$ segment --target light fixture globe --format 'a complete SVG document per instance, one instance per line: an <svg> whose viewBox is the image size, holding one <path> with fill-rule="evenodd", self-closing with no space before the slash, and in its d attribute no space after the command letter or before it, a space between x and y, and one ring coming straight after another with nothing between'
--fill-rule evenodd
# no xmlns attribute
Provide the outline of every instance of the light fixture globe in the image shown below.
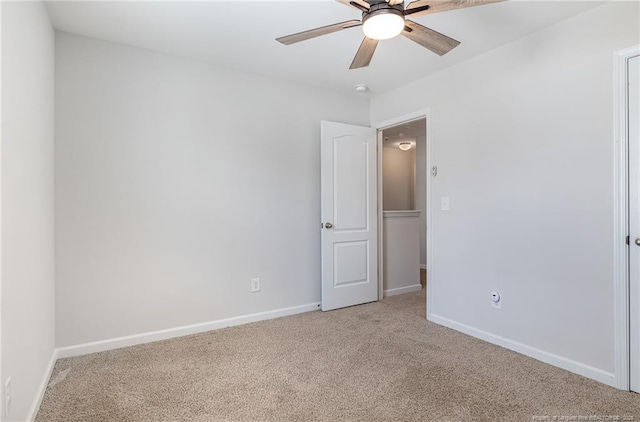
<svg viewBox="0 0 640 422"><path fill-rule="evenodd" d="M376 40L384 40L392 38L398 35L403 31L405 24L405 20L402 11L389 7L385 7L373 11L363 17L363 33L369 38Z"/></svg>
<svg viewBox="0 0 640 422"><path fill-rule="evenodd" d="M409 142L402 142L397 146L403 151L407 151L411 149L412 148L412 144Z"/></svg>

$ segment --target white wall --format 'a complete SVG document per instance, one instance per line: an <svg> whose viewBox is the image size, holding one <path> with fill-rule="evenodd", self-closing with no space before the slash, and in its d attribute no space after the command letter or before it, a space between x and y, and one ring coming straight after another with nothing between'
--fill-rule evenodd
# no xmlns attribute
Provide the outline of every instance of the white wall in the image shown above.
<svg viewBox="0 0 640 422"><path fill-rule="evenodd" d="M611 2L439 73L374 98L371 109L372 122L379 122L427 107L431 107L432 164L438 166L438 176L433 179L433 262L429 264L432 306L430 318L529 353L610 383L614 369L613 272L613 182L612 63L613 52L640 42L638 2ZM490 294L495 288L503 293L502 311L490 308ZM441 196L451 197L451 210L443 213L438 206Z"/></svg>
<svg viewBox="0 0 640 422"><path fill-rule="evenodd" d="M418 211L384 211L383 225L384 235L384 243L383 247L384 263L383 292L385 296L407 293L421 290L420 277L420 267L419 246L420 236L419 232L421 216Z"/></svg>
<svg viewBox="0 0 640 422"><path fill-rule="evenodd" d="M40 2L2 2L2 73L1 176L1 311L1 352L2 392L0 396L4 398L4 383L9 376L12 380L12 405L7 420L25 420L37 400L51 361L54 347L54 244L53 199L54 81L54 34L44 5Z"/></svg>
<svg viewBox="0 0 640 422"><path fill-rule="evenodd" d="M320 123L322 119L369 125L369 104L366 98L348 97L130 47L57 32L56 41L56 265L57 288L56 345L66 346L320 301ZM250 294L250 278L261 277L262 292Z"/></svg>
<svg viewBox="0 0 640 422"><path fill-rule="evenodd" d="M383 147L383 210L410 210L414 209L415 163L416 163L415 152L415 147L408 151L403 151L396 147Z"/></svg>

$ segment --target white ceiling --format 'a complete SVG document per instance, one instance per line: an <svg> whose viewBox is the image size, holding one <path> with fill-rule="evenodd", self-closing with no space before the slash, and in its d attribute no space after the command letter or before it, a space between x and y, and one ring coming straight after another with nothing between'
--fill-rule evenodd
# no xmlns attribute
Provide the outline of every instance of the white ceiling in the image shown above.
<svg viewBox="0 0 640 422"><path fill-rule="evenodd" d="M352 70L348 68L363 38L361 28L353 28L289 46L274 41L277 37L346 20L360 18L360 12L331 0L300 1L51 1L47 6L55 28L62 31L204 61L229 68L257 73L355 95L353 85L361 83L368 84L372 93L380 93L420 78L570 17L601 3L590 1L510 1L414 18L420 23L461 41L460 45L442 58L402 37L380 42L369 68Z"/></svg>

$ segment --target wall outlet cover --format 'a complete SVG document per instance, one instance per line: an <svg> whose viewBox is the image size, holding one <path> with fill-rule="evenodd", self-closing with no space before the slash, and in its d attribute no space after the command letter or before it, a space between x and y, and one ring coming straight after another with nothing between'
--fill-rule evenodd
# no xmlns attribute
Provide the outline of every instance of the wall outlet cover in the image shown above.
<svg viewBox="0 0 640 422"><path fill-rule="evenodd" d="M493 291L491 294L491 306L496 309L501 309L502 297L499 291Z"/></svg>
<svg viewBox="0 0 640 422"><path fill-rule="evenodd" d="M259 292L261 288L260 285L260 278L252 278L251 281L251 292L256 293L254 292Z"/></svg>
<svg viewBox="0 0 640 422"><path fill-rule="evenodd" d="M4 410L5 410L4 414L5 418L8 417L11 409L12 403L11 382L11 377L8 377L5 383L5 405Z"/></svg>

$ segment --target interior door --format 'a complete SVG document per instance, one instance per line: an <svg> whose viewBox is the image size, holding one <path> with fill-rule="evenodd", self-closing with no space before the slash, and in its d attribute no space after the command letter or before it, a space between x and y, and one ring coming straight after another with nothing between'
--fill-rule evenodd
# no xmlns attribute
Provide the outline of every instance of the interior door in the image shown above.
<svg viewBox="0 0 640 422"><path fill-rule="evenodd" d="M378 300L377 253L377 174L376 129L333 122L323 121L321 125L321 214L322 310L325 311L370 302Z"/></svg>
<svg viewBox="0 0 640 422"><path fill-rule="evenodd" d="M630 289L630 386L632 391L640 392L640 55L628 60L628 112L629 162L629 230L630 240L629 253L630 273L629 271Z"/></svg>

